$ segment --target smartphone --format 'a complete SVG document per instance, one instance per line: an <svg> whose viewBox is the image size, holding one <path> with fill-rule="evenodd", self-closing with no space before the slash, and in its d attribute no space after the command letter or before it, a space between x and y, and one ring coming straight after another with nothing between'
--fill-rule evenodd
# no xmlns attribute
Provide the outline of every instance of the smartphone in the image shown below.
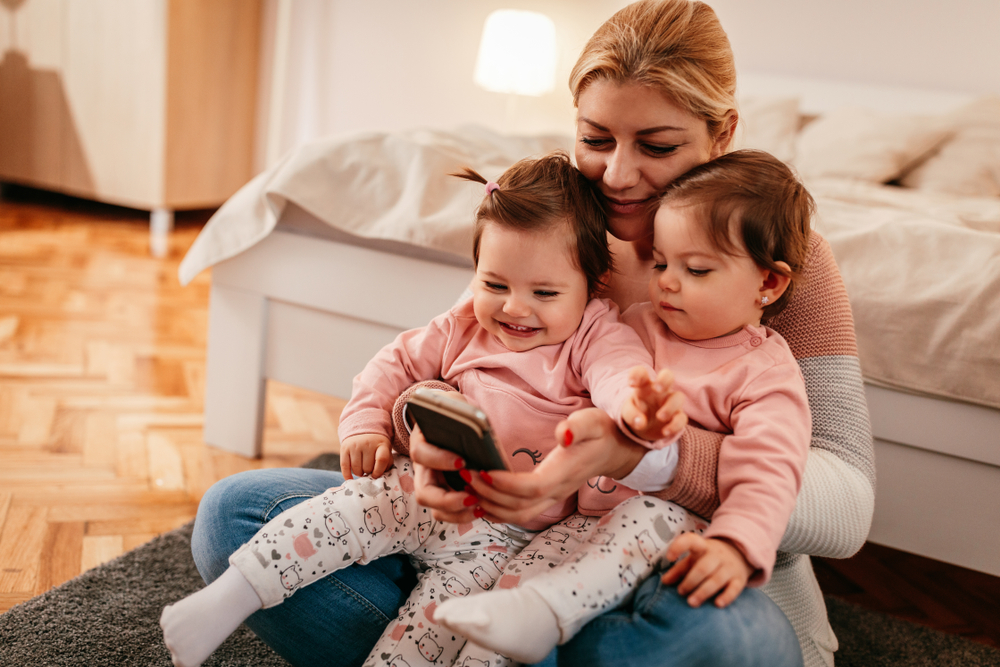
<svg viewBox="0 0 1000 667"><path fill-rule="evenodd" d="M429 443L456 453L464 459L467 468L473 470L493 470L508 469L506 461L494 440L486 414L481 410L462 401L449 397L447 393L418 387L407 399L407 414L409 419L417 424ZM445 471L444 476L449 485L456 490L463 490L466 485L457 471Z"/></svg>

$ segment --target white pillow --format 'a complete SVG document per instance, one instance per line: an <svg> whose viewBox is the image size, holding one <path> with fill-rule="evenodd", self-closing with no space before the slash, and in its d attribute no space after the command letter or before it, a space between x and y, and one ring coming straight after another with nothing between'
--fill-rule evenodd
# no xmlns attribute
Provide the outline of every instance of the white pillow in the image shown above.
<svg viewBox="0 0 1000 667"><path fill-rule="evenodd" d="M1000 97L990 97L978 100L959 110L952 116L956 130L955 136L945 143L937 153L931 156L902 179L902 184L907 187L959 195L978 196L1000 196Z"/></svg>
<svg viewBox="0 0 1000 667"><path fill-rule="evenodd" d="M950 125L945 119L938 117L885 115L864 109L846 107L822 115L803 129L798 140L795 165L801 176L806 179L826 177L850 178L873 183L883 183L894 180L936 148L951 135Z"/></svg>
<svg viewBox="0 0 1000 667"><path fill-rule="evenodd" d="M735 149L747 148L767 151L782 161L791 162L795 156L796 139L800 125L799 102L798 98L749 97L740 100L739 109L740 118L733 147Z"/></svg>

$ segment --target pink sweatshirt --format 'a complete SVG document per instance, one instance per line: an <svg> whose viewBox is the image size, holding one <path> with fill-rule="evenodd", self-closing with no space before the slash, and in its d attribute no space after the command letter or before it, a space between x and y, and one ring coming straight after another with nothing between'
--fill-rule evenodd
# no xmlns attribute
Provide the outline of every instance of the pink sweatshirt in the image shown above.
<svg viewBox="0 0 1000 667"><path fill-rule="evenodd" d="M512 352L479 325L470 299L434 319L428 326L401 333L394 342L383 348L354 380L351 399L342 413L339 429L340 439L359 434L379 434L393 439L391 413L395 400L415 382L440 378L457 389L487 413L497 441L508 457L511 470L530 471L556 444L554 434L557 424L574 411L596 405L618 420L621 406L630 391L627 372L635 365L651 366L652 358L635 330L621 322L617 305L603 299L590 300L576 333L563 343L538 347L524 352ZM535 530L545 528L575 511L577 497L573 496L523 527Z"/></svg>
<svg viewBox="0 0 1000 667"><path fill-rule="evenodd" d="M730 336L702 341L686 341L670 332L648 303L634 305L621 318L635 329L653 356L655 369L668 368L674 375L676 388L687 397L683 408L693 424L707 430L727 434L719 450L718 481L721 504L704 536L729 539L739 547L751 565L757 569L750 584L761 585L771 576L778 546L786 528L800 488L811 436L811 420L804 381L796 360L784 339L768 327L748 327ZM606 477L593 480L579 492L579 512L599 516L636 492Z"/></svg>

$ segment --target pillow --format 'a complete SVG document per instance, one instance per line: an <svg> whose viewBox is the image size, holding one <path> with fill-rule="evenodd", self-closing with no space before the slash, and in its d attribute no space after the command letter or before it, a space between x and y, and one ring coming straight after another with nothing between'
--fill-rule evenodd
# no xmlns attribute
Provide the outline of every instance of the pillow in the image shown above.
<svg viewBox="0 0 1000 667"><path fill-rule="evenodd" d="M940 150L903 177L902 186L966 196L1000 196L1000 97L991 97L978 100L952 114L956 132L953 138L946 142Z"/></svg>
<svg viewBox="0 0 1000 667"><path fill-rule="evenodd" d="M804 128L799 137L795 161L795 166L803 178L839 177L855 179L873 183L884 183L894 180L936 148L951 135L950 125L944 118L936 117L887 115L863 109L845 107L822 115Z"/></svg>
<svg viewBox="0 0 1000 667"><path fill-rule="evenodd" d="M785 162L791 162L795 156L795 144L800 125L799 104L798 98L783 98L749 97L740 100L739 109L740 118L734 143L734 149L746 148L764 150Z"/></svg>

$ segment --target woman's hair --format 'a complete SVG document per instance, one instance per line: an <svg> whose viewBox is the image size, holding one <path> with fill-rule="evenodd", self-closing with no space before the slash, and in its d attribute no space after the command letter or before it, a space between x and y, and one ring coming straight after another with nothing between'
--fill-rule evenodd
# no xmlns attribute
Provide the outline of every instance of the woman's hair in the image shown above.
<svg viewBox="0 0 1000 667"><path fill-rule="evenodd" d="M565 151L555 151L540 157L520 160L505 171L498 179L496 188L489 188L476 212L473 246L474 261L478 264L480 243L485 223L491 222L507 228L524 231L544 231L562 223L568 226L575 236L576 263L587 279L589 294L594 295L604 288L608 271L612 269L612 260L606 236L606 215L591 184L573 165ZM486 184L486 179L469 167L452 176Z"/></svg>
<svg viewBox="0 0 1000 667"><path fill-rule="evenodd" d="M597 30L586 45L571 73L569 84L576 105L581 93L593 82L603 80L619 83L633 82L660 90L683 109L706 121L711 137L718 137L724 130L727 116L735 110L736 68L730 43L713 10L702 2L687 0L642 0L627 6L616 13Z"/></svg>
<svg viewBox="0 0 1000 667"><path fill-rule="evenodd" d="M674 180L661 196L660 205L694 206L698 208L709 239L716 249L727 254L748 254L758 266L791 278L788 288L780 298L763 309L765 318L773 317L785 307L801 277L809 247L811 219L816 207L813 198L787 165L768 153L755 150L739 150L724 155L694 168ZM777 260L789 264L790 272L777 265Z"/></svg>

